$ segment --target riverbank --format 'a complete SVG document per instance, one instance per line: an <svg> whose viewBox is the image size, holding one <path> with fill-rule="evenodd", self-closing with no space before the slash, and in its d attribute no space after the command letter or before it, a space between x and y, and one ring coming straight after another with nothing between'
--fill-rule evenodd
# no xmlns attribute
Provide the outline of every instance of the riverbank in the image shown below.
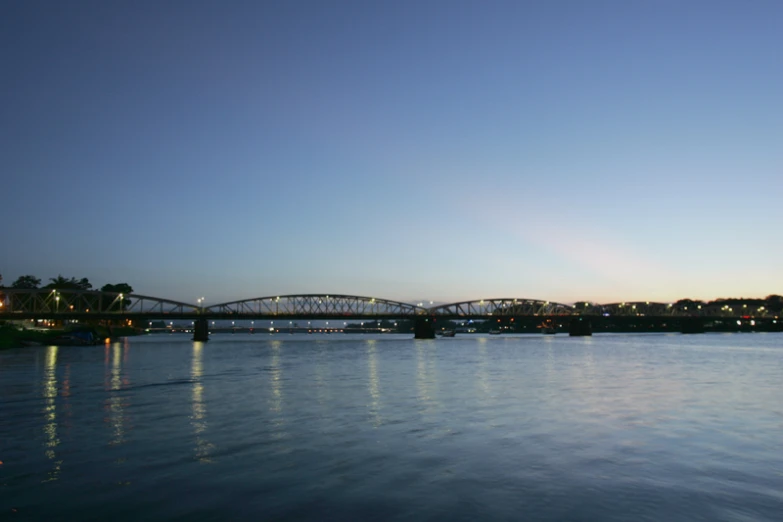
<svg viewBox="0 0 783 522"><path fill-rule="evenodd" d="M21 347L28 343L49 344L50 341L57 336L50 332L46 332L18 329L9 325L0 326L0 349L7 349Z"/></svg>
<svg viewBox="0 0 783 522"><path fill-rule="evenodd" d="M30 346L59 344L63 336L71 335L77 330L71 329L35 330L20 328L10 325L1 325L0 330L0 350ZM118 338L138 335L137 329L130 327L116 327L94 326L87 329L81 329L82 332L89 331L95 341L94 344L106 339L112 340Z"/></svg>

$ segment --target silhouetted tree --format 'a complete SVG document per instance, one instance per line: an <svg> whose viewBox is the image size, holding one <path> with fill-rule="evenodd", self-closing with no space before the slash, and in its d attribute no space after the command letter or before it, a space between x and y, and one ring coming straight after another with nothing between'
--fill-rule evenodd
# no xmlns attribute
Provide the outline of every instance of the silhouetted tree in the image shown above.
<svg viewBox="0 0 783 522"><path fill-rule="evenodd" d="M124 297L133 292L133 288L127 283L120 283L116 284L106 284L101 287L101 291L124 294L122 301L122 309L127 308L132 302L130 298ZM108 309L114 311L120 309L120 303L118 299L109 305Z"/></svg>
<svg viewBox="0 0 783 522"><path fill-rule="evenodd" d="M11 288L20 289L36 289L40 287L41 281L40 279L32 275L24 275L19 277L12 283Z"/></svg>
<svg viewBox="0 0 783 522"><path fill-rule="evenodd" d="M92 289L92 285L86 277L79 280L73 277L69 279L62 276L63 275L59 275L55 278L50 278L51 283L50 283L43 288L62 290L88 290Z"/></svg>
<svg viewBox="0 0 783 522"><path fill-rule="evenodd" d="M766 297L765 300L765 306L771 310L771 311L780 313L783 309L783 296L773 294Z"/></svg>
<svg viewBox="0 0 783 522"><path fill-rule="evenodd" d="M117 284L106 284L102 286L100 290L104 292L114 292L118 293L129 294L133 293L133 287L126 283L119 283Z"/></svg>

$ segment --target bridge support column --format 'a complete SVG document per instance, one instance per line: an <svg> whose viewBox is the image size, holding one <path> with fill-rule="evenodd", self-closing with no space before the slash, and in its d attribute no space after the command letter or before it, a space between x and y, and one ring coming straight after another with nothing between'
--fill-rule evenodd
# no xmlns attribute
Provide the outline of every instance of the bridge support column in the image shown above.
<svg viewBox="0 0 783 522"><path fill-rule="evenodd" d="M426 317L416 317L414 325L414 339L433 339L436 337L435 332L434 319Z"/></svg>
<svg viewBox="0 0 783 522"><path fill-rule="evenodd" d="M579 316L571 318L568 329L569 336L592 336L592 326L591 321L587 318L582 316Z"/></svg>
<svg viewBox="0 0 783 522"><path fill-rule="evenodd" d="M681 333L686 334L691 334L704 333L705 329L703 320L699 317L683 317L681 321Z"/></svg>
<svg viewBox="0 0 783 522"><path fill-rule="evenodd" d="M208 321L205 319L198 319L194 321L194 335L193 340L196 341L205 342L209 340Z"/></svg>

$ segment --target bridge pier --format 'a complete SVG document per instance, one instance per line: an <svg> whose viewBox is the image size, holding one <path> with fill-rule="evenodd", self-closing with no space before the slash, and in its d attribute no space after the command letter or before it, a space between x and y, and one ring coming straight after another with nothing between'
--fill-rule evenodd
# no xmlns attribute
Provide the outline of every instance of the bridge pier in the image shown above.
<svg viewBox="0 0 783 522"><path fill-rule="evenodd" d="M416 317L414 324L414 339L433 339L436 337L435 332L434 320L432 318L424 317Z"/></svg>
<svg viewBox="0 0 783 522"><path fill-rule="evenodd" d="M592 325L590 320L582 316L579 316L571 318L568 329L569 336L592 336Z"/></svg>
<svg viewBox="0 0 783 522"><path fill-rule="evenodd" d="M704 333L705 331L704 321L699 317L683 317L681 321L681 333L686 334L691 334Z"/></svg>
<svg viewBox="0 0 783 522"><path fill-rule="evenodd" d="M194 334L193 339L194 341L205 342L209 340L208 322L207 319L198 319L194 321Z"/></svg>

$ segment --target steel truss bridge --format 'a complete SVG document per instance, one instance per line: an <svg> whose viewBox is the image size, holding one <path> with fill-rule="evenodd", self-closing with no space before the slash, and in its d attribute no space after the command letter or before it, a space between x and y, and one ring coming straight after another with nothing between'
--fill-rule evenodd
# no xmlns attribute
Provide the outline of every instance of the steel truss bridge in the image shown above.
<svg viewBox="0 0 783 522"><path fill-rule="evenodd" d="M0 320L46 319L61 320L136 320L177 319L186 320L207 319L211 320L338 319L366 319L370 320L427 318L476 320L493 318L538 317L547 318L577 316L616 317L646 317L759 318L777 318L776 314L763 306L743 304L680 305L672 303L630 302L604 304L582 303L572 305L526 298L502 298L475 300L427 307L379 298L330 294L312 294L269 296L235 301L206 306L150 296L95 291L0 288Z"/></svg>

